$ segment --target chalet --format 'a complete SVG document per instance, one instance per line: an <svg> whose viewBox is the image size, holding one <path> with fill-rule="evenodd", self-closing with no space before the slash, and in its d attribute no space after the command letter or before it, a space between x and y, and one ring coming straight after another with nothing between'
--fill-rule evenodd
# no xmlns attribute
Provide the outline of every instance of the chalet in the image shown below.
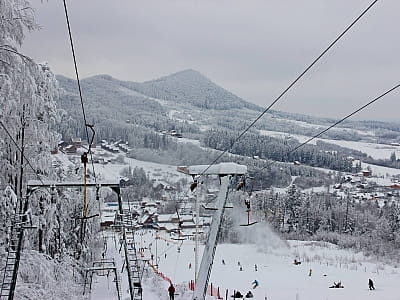
<svg viewBox="0 0 400 300"><path fill-rule="evenodd" d="M188 166L178 166L177 169L177 171L185 174L189 174L189 170Z"/></svg>
<svg viewBox="0 0 400 300"><path fill-rule="evenodd" d="M165 131L161 131L162 134L165 135L169 135L173 137L180 138L182 138L182 134L181 133L177 133L176 130L170 130L169 132Z"/></svg>
<svg viewBox="0 0 400 300"><path fill-rule="evenodd" d="M156 217L155 215L145 214L140 218L139 222L140 226L141 224L143 228L157 228L159 227L156 222Z"/></svg>
<svg viewBox="0 0 400 300"><path fill-rule="evenodd" d="M77 152L77 146L75 145L70 145L64 148L65 152L65 153L70 154L76 154Z"/></svg>
<svg viewBox="0 0 400 300"><path fill-rule="evenodd" d="M119 152L119 148L117 146L111 145L107 143L103 143L102 141L101 148L103 149L113 153L117 153Z"/></svg>
<svg viewBox="0 0 400 300"><path fill-rule="evenodd" d="M119 149L124 152L126 153L129 152L130 149L129 148L127 143L121 143L119 144L118 145Z"/></svg>
<svg viewBox="0 0 400 300"><path fill-rule="evenodd" d="M72 138L71 140L71 144L77 146L77 147L81 147L82 146L82 142L81 138Z"/></svg>
<svg viewBox="0 0 400 300"><path fill-rule="evenodd" d="M364 169L364 170L361 171L362 176L366 177L370 177L372 174L373 173L369 170Z"/></svg>

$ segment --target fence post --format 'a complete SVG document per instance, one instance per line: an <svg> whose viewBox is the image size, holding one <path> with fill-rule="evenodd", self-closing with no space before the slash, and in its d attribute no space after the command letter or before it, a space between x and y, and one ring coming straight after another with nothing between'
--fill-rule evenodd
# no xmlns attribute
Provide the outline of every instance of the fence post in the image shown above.
<svg viewBox="0 0 400 300"><path fill-rule="evenodd" d="M211 282L211 296L213 296L213 286Z"/></svg>
<svg viewBox="0 0 400 300"><path fill-rule="evenodd" d="M228 300L228 293L229 293L227 288L226 290L226 299L224 300Z"/></svg>

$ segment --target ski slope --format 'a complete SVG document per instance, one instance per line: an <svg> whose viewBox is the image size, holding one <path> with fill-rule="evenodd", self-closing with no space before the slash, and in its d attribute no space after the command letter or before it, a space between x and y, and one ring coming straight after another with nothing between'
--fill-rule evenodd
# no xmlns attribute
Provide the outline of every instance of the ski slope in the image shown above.
<svg viewBox="0 0 400 300"><path fill-rule="evenodd" d="M255 299L266 299L283 300L292 299L319 300L323 299L336 300L373 299L398 299L398 283L400 279L399 270L386 266L382 269L374 263L367 262L362 255L338 249L332 244L311 243L291 241L288 248L262 248L252 244L237 245L229 244L218 245L210 280L214 286L219 286L221 291L229 290L230 296L235 288L245 295L251 289ZM194 273L193 242L183 243L180 253L176 252L178 245L168 248L165 242L161 242L161 247L164 247L168 258L161 257L160 270L177 283L183 282L193 279ZM371 292L368 288L368 278L373 278L377 290ZM341 281L345 289L334 289L328 288L335 282ZM261 285L253 290L251 284L256 278ZM301 265L294 266L293 261L295 257L303 261ZM238 261L242 265L243 272L239 270ZM308 275L312 268L312 276ZM193 265L189 270L189 263ZM255 263L258 267L255 272ZM224 259L225 265L221 264Z"/></svg>
<svg viewBox="0 0 400 300"><path fill-rule="evenodd" d="M226 288L231 296L234 290L238 290L245 295L250 289L254 295L254 299L295 300L346 300L363 299L398 300L400 274L399 269L386 265L378 264L362 255L348 250L342 250L332 244L320 242L290 241L286 242L279 240L275 235L271 234L256 244L218 244L210 280L213 285L220 287L221 296L225 296ZM145 248L144 256L150 260L151 254L155 255L157 246L157 255L159 259L159 271L169 277L177 288L176 300L186 300L191 299L190 292L186 289L188 282L194 278L194 242L171 240L168 234L161 235L160 239L155 240L155 230L140 230L136 236L137 247ZM151 268L147 267L145 273L147 278L143 282L143 298L147 300L161 300L168 299L167 290L169 283L162 279L154 281L155 274ZM95 280L94 288L91 299L112 299L113 294L116 300L115 283L103 277ZM372 278L375 284L376 290L372 291L368 290L368 278ZM110 244L108 256L113 255L120 256L117 250ZM334 289L328 287L339 281L343 284L344 289ZM123 299L127 299L127 282L123 283ZM253 290L251 284L256 278L260 286ZM294 258L301 261L300 265L293 265ZM121 275L124 282L126 275L125 270ZM122 264L119 257L119 271ZM244 271L240 271L239 261ZM203 249L201 246L200 253L200 260ZM215 299L207 295L207 299ZM312 275L308 276L311 268ZM247 229L252 232L252 227Z"/></svg>

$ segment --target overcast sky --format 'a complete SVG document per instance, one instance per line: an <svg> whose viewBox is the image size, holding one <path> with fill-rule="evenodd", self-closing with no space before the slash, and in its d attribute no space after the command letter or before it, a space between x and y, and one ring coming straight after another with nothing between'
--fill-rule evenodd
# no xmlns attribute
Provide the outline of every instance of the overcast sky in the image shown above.
<svg viewBox="0 0 400 300"><path fill-rule="evenodd" d="M372 0L169 0L68 0L68 6L79 71L82 78L97 74L108 74L118 79L134 81L146 81L186 69L195 69L219 85L248 101L267 107L292 80L370 4ZM400 82L400 33L400 0L381 0L364 17L273 109L339 119ZM32 0L38 22L43 28L39 31L28 34L22 51L36 60L49 62L54 72L75 78L62 0ZM396 91L358 115L356 119L375 119L400 121L400 91Z"/></svg>

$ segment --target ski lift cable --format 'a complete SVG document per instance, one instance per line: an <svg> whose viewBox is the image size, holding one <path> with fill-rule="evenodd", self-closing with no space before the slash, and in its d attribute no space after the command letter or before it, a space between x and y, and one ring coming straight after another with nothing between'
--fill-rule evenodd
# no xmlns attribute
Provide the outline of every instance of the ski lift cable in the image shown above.
<svg viewBox="0 0 400 300"><path fill-rule="evenodd" d="M89 153L91 158L91 162L93 171L93 175L96 183L96 175L93 160L92 154L91 147L95 133L94 132L93 125L88 124L85 111L83 100L81 87L76 58L73 41L71 29L69 20L68 11L66 3L66 0L63 0L65 16L67 25L70 43L71 49L74 65L75 72L78 88L81 106L81 108L85 125L85 129L87 138L89 145ZM91 140L89 137L89 133L88 128L92 129L93 135Z"/></svg>
<svg viewBox="0 0 400 300"><path fill-rule="evenodd" d="M323 134L334 127L343 122L349 118L367 107L377 101L381 99L385 96L389 94L394 91L400 87L400 83L399 83L370 101L349 114L320 132L287 152L285 156L286 156L296 151L310 142ZM276 163L278 161L271 161L271 163L266 165L258 171L257 170L256 174Z"/></svg>
<svg viewBox="0 0 400 300"><path fill-rule="evenodd" d="M8 136L16 147L17 149L21 154L27 162L30 167L33 171L38 179L41 183L43 186L44 184L44 183L40 177L37 170L34 168L28 158L23 153L21 148L12 136L9 131L3 123L1 120L0 123L1 126L5 131Z"/></svg>
<svg viewBox="0 0 400 300"><path fill-rule="evenodd" d="M348 31L374 6L378 0L374 0L367 8L363 10L361 14L353 20L351 24L346 27L335 39L335 40L328 45L304 70L278 95L268 107L264 109L262 113L253 121L246 127L230 145L229 147L219 154L207 168L200 174L198 178L202 177L209 168L217 163L218 160L225 154L232 149L235 144L269 111L277 102L281 100L284 95L319 61ZM189 189L186 193L186 196L189 191Z"/></svg>

